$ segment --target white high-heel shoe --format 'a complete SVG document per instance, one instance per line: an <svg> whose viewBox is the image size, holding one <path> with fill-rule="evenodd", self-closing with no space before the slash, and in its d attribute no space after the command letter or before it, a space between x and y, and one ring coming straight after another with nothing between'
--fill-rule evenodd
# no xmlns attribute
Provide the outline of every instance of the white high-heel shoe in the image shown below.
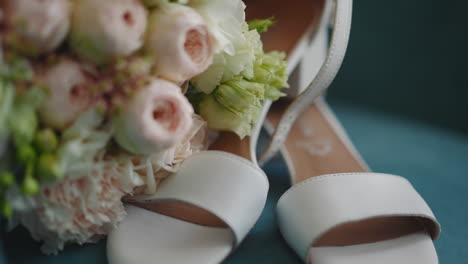
<svg viewBox="0 0 468 264"><path fill-rule="evenodd" d="M280 231L287 242L306 263L433 263L439 263L432 239L438 238L440 227L429 207L407 180L401 177L387 174L371 173L322 97L339 69L345 53L350 31L352 0L329 0L326 6L332 7L334 1L333 30L329 49L320 56L321 46L308 46L305 57L295 65L291 65L293 91L301 92L290 106L283 102L275 103L268 114L268 118L273 136L269 146L260 161L265 162L281 149L288 162L292 177L291 181L294 186L281 197L277 206L277 212ZM314 40L320 40L328 22L328 15L323 15L321 26ZM309 62L314 50L318 52L316 65ZM303 85L306 79L314 79L309 86ZM307 87L302 93L300 87ZM278 33L277 38L285 37Z"/></svg>

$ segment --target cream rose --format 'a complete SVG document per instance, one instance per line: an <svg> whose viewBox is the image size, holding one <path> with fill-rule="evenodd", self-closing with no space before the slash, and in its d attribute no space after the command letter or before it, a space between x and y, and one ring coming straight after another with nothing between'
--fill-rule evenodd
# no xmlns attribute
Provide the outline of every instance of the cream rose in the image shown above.
<svg viewBox="0 0 468 264"><path fill-rule="evenodd" d="M142 46L147 23L147 14L146 10L139 0L76 0L73 13L71 32L71 46L74 51L81 56L96 63L104 63L114 57L125 56L129 55L137 50Z"/></svg>
<svg viewBox="0 0 468 264"><path fill-rule="evenodd" d="M68 0L7 0L4 2L5 10L5 17L10 30L15 39L14 45L18 48L30 54L36 55L42 53L51 51L60 45L65 38L69 30L70 20L70 4Z"/></svg>
<svg viewBox="0 0 468 264"><path fill-rule="evenodd" d="M177 82L182 82L188 80L206 70L212 62L214 53L211 35L202 17L192 8L176 4L167 4L155 10L150 14L148 29L148 34L145 46L146 51L155 55L156 70L156 74L164 78Z"/></svg>
<svg viewBox="0 0 468 264"><path fill-rule="evenodd" d="M137 154L148 154L172 147L182 141L192 126L192 119L193 109L191 105L182 93L180 87L168 81L160 79L151 79L149 84L144 87L137 89L131 99L120 109L120 113L114 118L115 130L115 137L117 141L122 147L131 152Z"/></svg>
<svg viewBox="0 0 468 264"><path fill-rule="evenodd" d="M90 103L90 97L88 89L89 88L88 81L84 73L85 68L79 63L67 58L62 58L59 62L45 71L43 81L46 86L47 92L47 97L44 101L39 110L41 116L41 120L47 125L53 128L60 129L64 129L76 120L80 114L86 110Z"/></svg>

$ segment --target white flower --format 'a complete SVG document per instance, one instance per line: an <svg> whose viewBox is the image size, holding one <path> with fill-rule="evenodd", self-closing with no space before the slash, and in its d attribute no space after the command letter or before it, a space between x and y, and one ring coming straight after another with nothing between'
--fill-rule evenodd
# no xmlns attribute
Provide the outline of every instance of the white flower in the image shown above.
<svg viewBox="0 0 468 264"><path fill-rule="evenodd" d="M101 167L84 176L77 179L66 178L58 184L44 187L36 198L36 208L20 214L20 221L31 233L36 240L45 241L41 249L45 254L54 254L63 249L65 243L83 243L95 241L99 235L106 235L125 217L125 212L121 198L132 191L137 186L143 183L139 177L131 179L127 169L130 161L123 162L114 161L101 161Z"/></svg>
<svg viewBox="0 0 468 264"><path fill-rule="evenodd" d="M71 59L63 58L56 64L45 70L43 78L44 83L47 89L47 95L39 110L41 116L41 120L47 125L53 128L59 129L63 129L70 125L82 112L86 110L90 102L90 97L88 89L88 81L85 75L83 66Z"/></svg>
<svg viewBox="0 0 468 264"><path fill-rule="evenodd" d="M112 136L110 129L106 128L98 129L98 126L103 122L104 118L101 114L99 114L97 110L94 106L85 112L75 121L73 125L62 132L61 141L58 150L59 159L61 163L62 171L66 171L67 176L69 179L78 178L88 174L99 166L101 166L94 161L98 158L105 152L105 148Z"/></svg>
<svg viewBox="0 0 468 264"><path fill-rule="evenodd" d="M207 149L212 141L212 137L209 133L206 122L199 116L194 114L193 117L193 124L189 132L182 142L171 148L154 154L149 157L149 164L146 157L140 157L137 163L142 165L140 169L144 183L134 191L134 196L145 195L150 195L155 193L158 182L178 171L183 161L192 155ZM151 165L151 169L147 167Z"/></svg>
<svg viewBox="0 0 468 264"><path fill-rule="evenodd" d="M215 53L224 52L230 55L235 55L235 43L243 38L242 33L242 26L245 22L245 4L240 0L198 0L188 4L191 6L201 14L207 23L210 30L214 36L215 40Z"/></svg>
<svg viewBox="0 0 468 264"><path fill-rule="evenodd" d="M66 36L69 30L70 20L70 4L68 0L5 0L5 16L8 23L19 37L17 45L22 46L28 49L34 49L27 52L35 54L51 51L60 45Z"/></svg>
<svg viewBox="0 0 468 264"><path fill-rule="evenodd" d="M115 138L120 145L127 150L135 154L149 154L169 148L181 142L190 130L192 123L193 108L181 91L181 88L170 82L160 79L151 79L147 85L136 90L131 99L125 103L120 112L114 119L114 123L116 130Z"/></svg>
<svg viewBox="0 0 468 264"><path fill-rule="evenodd" d="M208 29L202 17L192 8L176 4L166 4L152 12L149 19L148 34L145 49L155 56L155 62L156 74L161 77L177 82L182 82L188 80L207 69L212 62L213 54L213 48L212 39Z"/></svg>
<svg viewBox="0 0 468 264"><path fill-rule="evenodd" d="M262 53L262 45L259 34L256 30L249 31L247 23L245 21L245 4L239 0L199 0L189 4L201 14L207 22L209 28L215 38L216 52L212 65L204 72L194 78L192 82L197 90L209 94L222 82L230 80L234 77L241 74L247 78L253 78L253 68L255 59L257 54Z"/></svg>
<svg viewBox="0 0 468 264"><path fill-rule="evenodd" d="M259 33L255 30L249 31L246 22L241 27L243 31L242 36L234 43L234 55L229 54L225 51L215 55L214 62L206 71L195 77L192 81L197 90L209 94L221 83L232 79L236 76L241 74L246 78L250 79L254 77L254 64L257 55L263 53L263 48Z"/></svg>
<svg viewBox="0 0 468 264"><path fill-rule="evenodd" d="M73 13L71 33L71 43L72 49L81 56L96 63L104 63L113 57L129 55L140 48L143 44L144 36L146 30L147 18L146 10L140 1L132 0L77 0L74 7Z"/></svg>
<svg viewBox="0 0 468 264"><path fill-rule="evenodd" d="M169 172L176 172L179 168L182 162L189 157L194 154L203 150L207 149L209 144L208 131L206 122L198 115L193 115L193 124L189 134L187 134L183 141L179 144L163 152L156 154L152 156L152 161L153 165Z"/></svg>

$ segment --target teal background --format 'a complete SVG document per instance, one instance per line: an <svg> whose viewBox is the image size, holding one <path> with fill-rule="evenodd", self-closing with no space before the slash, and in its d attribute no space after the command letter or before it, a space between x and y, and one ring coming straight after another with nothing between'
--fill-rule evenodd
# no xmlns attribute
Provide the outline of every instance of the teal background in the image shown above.
<svg viewBox="0 0 468 264"><path fill-rule="evenodd" d="M330 90L328 100L359 150L374 171L398 174L407 177L427 201L442 224L442 234L436 245L441 263L468 263L468 204L468 81L467 68L468 50L467 17L468 1L405 0L387 1L359 0L354 2L353 28L348 54L342 69ZM270 179L270 192L266 208L260 220L242 245L226 262L231 264L244 263L301 263L282 239L277 229L274 213L276 202L282 193L289 188L287 171L281 159L277 158L264 168ZM3 234L3 240L0 246L0 263L44 263L51 264L106 263L104 241L95 245L71 246L58 256L46 257L40 254L37 243L31 240L25 231L20 229L8 234Z"/></svg>

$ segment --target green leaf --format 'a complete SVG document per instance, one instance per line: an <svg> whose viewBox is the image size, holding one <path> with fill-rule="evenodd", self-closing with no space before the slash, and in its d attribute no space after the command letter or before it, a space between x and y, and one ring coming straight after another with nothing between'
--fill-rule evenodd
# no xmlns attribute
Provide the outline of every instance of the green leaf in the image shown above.
<svg viewBox="0 0 468 264"><path fill-rule="evenodd" d="M8 82L2 81L0 79L0 135L4 135L7 131L7 121L8 117L11 113L13 106L15 91L14 87Z"/></svg>
<svg viewBox="0 0 468 264"><path fill-rule="evenodd" d="M11 55L13 56L8 57L6 63L0 63L0 78L4 79L4 81L9 81L13 82L22 81L31 81L34 76L34 72L32 67L29 61L25 58L15 55Z"/></svg>
<svg viewBox="0 0 468 264"><path fill-rule="evenodd" d="M247 22L249 26L249 30L257 30L258 33L262 33L268 31L269 27L270 27L276 24L274 17L269 17L271 18L263 19L255 19Z"/></svg>
<svg viewBox="0 0 468 264"><path fill-rule="evenodd" d="M104 51L98 48L98 44L94 42L100 41L97 38L97 40L80 33L81 32L72 31L70 35L70 39L69 43L73 51L81 57L94 63L98 65L103 65L109 62L109 61L112 58Z"/></svg>
<svg viewBox="0 0 468 264"><path fill-rule="evenodd" d="M13 210L11 206L5 199L1 199L0 202L0 211L3 217L8 218L12 216L13 212Z"/></svg>

